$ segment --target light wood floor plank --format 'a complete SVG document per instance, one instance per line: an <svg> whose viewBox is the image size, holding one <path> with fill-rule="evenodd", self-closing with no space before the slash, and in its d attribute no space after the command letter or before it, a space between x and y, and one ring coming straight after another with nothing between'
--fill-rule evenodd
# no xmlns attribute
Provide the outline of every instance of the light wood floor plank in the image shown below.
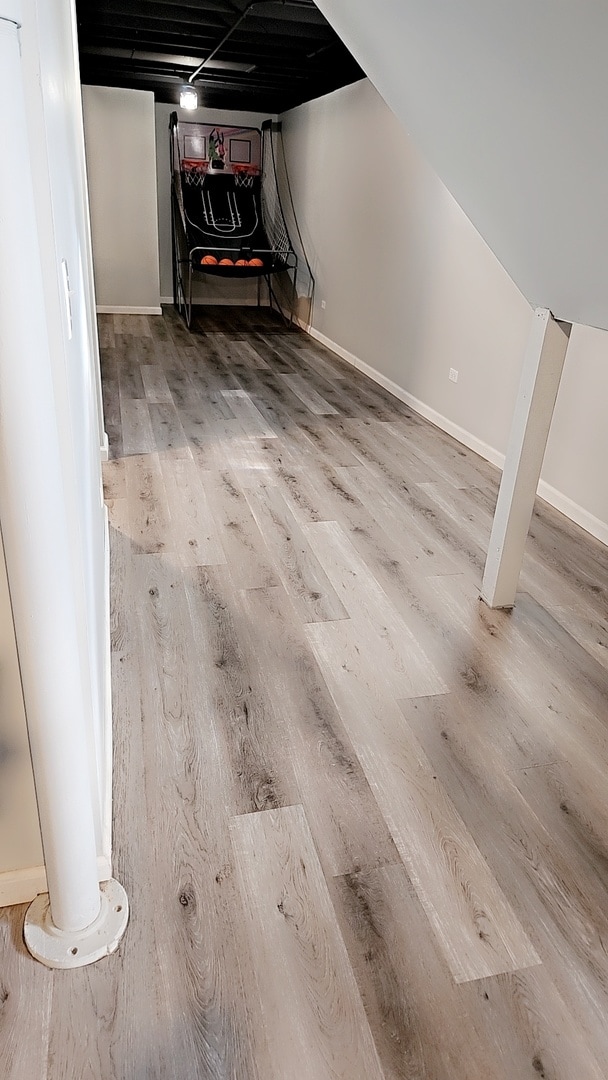
<svg viewBox="0 0 608 1080"><path fill-rule="evenodd" d="M288 752L287 739L282 713L268 694L247 644L250 631L238 591L226 587L222 569L200 568L189 573L184 579L196 649L191 661L198 655L207 656L200 707L209 723L215 745L223 763L224 774L220 791L224 806L230 814L239 814L291 804L298 796L294 763Z"/></svg>
<svg viewBox="0 0 608 1080"><path fill-rule="evenodd" d="M261 470L252 470L251 475L246 479L245 496L262 535L265 540L283 584L293 601L302 622L330 621L349 618L348 613L338 597L324 571L312 551L305 535L276 486L265 484Z"/></svg>
<svg viewBox="0 0 608 1080"><path fill-rule="evenodd" d="M153 553L171 549L170 524L170 515L167 503L167 497L158 454L151 454L126 457L126 481L131 537L141 552Z"/></svg>
<svg viewBox="0 0 608 1080"><path fill-rule="evenodd" d="M236 421L233 434L226 430L221 434L216 432L213 438L197 445L192 445L191 453L200 470L221 472L227 469L232 471L249 470L263 470L267 472L272 468L275 458L273 450L274 440L243 436Z"/></svg>
<svg viewBox="0 0 608 1080"><path fill-rule="evenodd" d="M167 453L159 455L171 522L171 548L183 566L219 565L227 563L217 527L210 511L197 467L190 456L182 457Z"/></svg>
<svg viewBox="0 0 608 1080"><path fill-rule="evenodd" d="M323 377L334 383L339 383L344 382L347 378L346 366L344 369L338 369L335 363L327 360L316 352L313 348L307 347L300 347L298 352L308 364L312 365Z"/></svg>
<svg viewBox="0 0 608 1080"><path fill-rule="evenodd" d="M559 993L604 1069L608 1074L608 1036L605 1025L597 1022L608 1010L608 984L603 957L603 942L608 934L608 912L602 902L608 890L606 858L596 850L590 861L593 836L579 836L578 843L564 842L568 828L549 831L532 810L501 761L500 750L489 753L487 739L477 735L474 724L469 723L466 735L453 726L443 708L435 720L439 699L409 700L401 703L402 710L426 752L439 779L443 782L485 857L489 860L502 887L507 891L523 925ZM561 812L556 806L550 820L552 827ZM543 800L545 814L552 804Z"/></svg>
<svg viewBox="0 0 608 1080"><path fill-rule="evenodd" d="M114 332L114 325L113 316L108 314L99 314L97 319L98 323L98 334L100 347L114 347L115 343Z"/></svg>
<svg viewBox="0 0 608 1080"><path fill-rule="evenodd" d="M384 689L384 670L367 657L363 640L357 657L350 651L332 648L326 624L308 625L307 633L348 732L419 897L432 924L455 980L461 982L528 966L540 961L463 821L437 777L424 751L405 722L389 689Z"/></svg>
<svg viewBox="0 0 608 1080"><path fill-rule="evenodd" d="M352 377L344 381L338 381L329 377L327 371L321 371L315 361L319 357L315 350L304 350L291 347L290 352L296 361L298 374L304 379L308 390L313 389L334 408L337 415L357 417L365 413L381 421L397 420L401 414L400 406L396 399L389 400L386 394L375 389L368 379L363 380Z"/></svg>
<svg viewBox="0 0 608 1080"><path fill-rule="evenodd" d="M111 459L103 463L102 468L104 493L104 497L108 502L118 498L126 498L126 473L124 459Z"/></svg>
<svg viewBox="0 0 608 1080"><path fill-rule="evenodd" d="M121 409L124 455L142 455L154 452L156 448L156 442L150 419L149 407L145 400L135 399L121 399Z"/></svg>
<svg viewBox="0 0 608 1080"><path fill-rule="evenodd" d="M432 618L446 621L446 634L451 640L455 659L459 660L460 680L481 694L485 686L489 696L515 706L513 730L522 745L530 748L530 756L522 765L553 760L555 750L567 757L581 741L585 753L603 758L605 750L605 703L608 698L608 677L604 668L593 659L551 615L532 598L522 594L515 610L510 614L491 612L478 598L478 590L465 575L426 578L423 594ZM517 731L517 716L527 717L528 732ZM498 652L493 645L498 639L503 647Z"/></svg>
<svg viewBox="0 0 608 1080"><path fill-rule="evenodd" d="M263 357L274 373L281 374L295 374L299 363L288 352L281 347L281 343L274 334L270 335L258 332L254 335L252 343L256 349Z"/></svg>
<svg viewBox="0 0 608 1080"><path fill-rule="evenodd" d="M182 425L178 411L172 401L168 402L150 403L148 409L153 435L155 450L161 453L171 451L173 459L178 456L191 459L191 452L189 443Z"/></svg>
<svg viewBox="0 0 608 1080"><path fill-rule="evenodd" d="M131 334L120 334L116 332L115 339L118 360L117 373L121 398L127 399L145 399L145 393L140 369L141 357L138 339Z"/></svg>
<svg viewBox="0 0 608 1080"><path fill-rule="evenodd" d="M177 349L173 349L165 355L163 365L163 372L173 400L177 407L185 406L186 407L194 402L198 403L198 395L193 374L193 365L188 364L187 360L182 360L182 356Z"/></svg>
<svg viewBox="0 0 608 1080"><path fill-rule="evenodd" d="M250 343L237 338L236 333L214 332L205 335L203 343L198 350L208 359L212 358L217 360L219 366L224 366L225 370L234 369L242 366L252 368L268 369L268 365Z"/></svg>
<svg viewBox="0 0 608 1080"><path fill-rule="evenodd" d="M123 445L119 387L117 375L116 378L104 380L102 391L104 418L104 428L108 438L110 459L121 459L123 455Z"/></svg>
<svg viewBox="0 0 608 1080"><path fill-rule="evenodd" d="M431 534L425 524L414 518L406 505L374 480L373 476L366 467L349 470L336 470L339 479L377 521L381 521L386 532L398 541L401 558L426 576L458 573L459 563L451 556L447 546Z"/></svg>
<svg viewBox="0 0 608 1080"><path fill-rule="evenodd" d="M205 706L207 696L203 669L194 662L197 650L181 573L168 556L139 556L137 566L142 687L142 712L147 792L155 799L154 858L154 916L158 972L165 1005L163 1023L172 1062L168 1075L178 1080L220 1080L227 1076L264 1078L264 1041L252 987L243 985L249 962L240 945L242 916L236 888L226 815L220 794L228 785L227 761L214 735L213 718Z"/></svg>
<svg viewBox="0 0 608 1080"><path fill-rule="evenodd" d="M280 584L280 578L244 495L233 475L227 471L219 472L206 471L201 473L204 490L219 533L220 540L229 565L232 584L238 588L263 588Z"/></svg>
<svg viewBox="0 0 608 1080"><path fill-rule="evenodd" d="M161 403L172 402L171 394L163 371L161 366L156 364L143 364L141 368L141 374L147 401L153 403Z"/></svg>
<svg viewBox="0 0 608 1080"><path fill-rule="evenodd" d="M339 420L335 423L334 429L351 449L360 464L364 464L371 474L379 480L389 484L397 496L407 493L409 485L430 479L436 479L437 475L431 468L422 466L418 458L410 452L400 453L399 443L390 433L388 426L371 419L363 419L358 416Z"/></svg>
<svg viewBox="0 0 608 1080"><path fill-rule="evenodd" d="M443 692L448 688L434 667L430 658L423 652L410 629L356 551L339 524L330 521L304 526L304 533L339 597L351 617L370 629L370 638L379 640L382 644L387 663L396 667L410 683L410 693L430 694Z"/></svg>
<svg viewBox="0 0 608 1080"><path fill-rule="evenodd" d="M314 415L336 415L338 411L310 386L306 384L300 376L296 374L282 374L280 377L290 389L306 406Z"/></svg>
<svg viewBox="0 0 608 1080"><path fill-rule="evenodd" d="M26 1080L29 1076L46 1080L51 1075L47 1071L47 1064L53 976L50 970L36 964L29 955L22 941L22 929L25 905L0 910L0 955L2 959L0 970L0 1074L4 1080Z"/></svg>
<svg viewBox="0 0 608 1080"><path fill-rule="evenodd" d="M383 1076L359 994L302 808L296 806L233 819L231 830L258 985L272 1063L272 1077L280 1080L296 1074L299 1080L327 1080L345 1075L354 1080L380 1080Z"/></svg>
<svg viewBox="0 0 608 1080"><path fill-rule="evenodd" d="M276 434L253 403L249 395L243 390L226 390L221 393L242 425L244 435L266 438L275 438Z"/></svg>
<svg viewBox="0 0 608 1080"><path fill-rule="evenodd" d="M452 439L439 430L425 427L417 427L417 437L413 442L409 436L408 425L398 422L387 425L387 429L393 433L407 452L432 470L436 474L434 479L446 481L451 487L465 488L482 484L497 494L498 486L500 482L500 472L496 467L483 459L473 451Z"/></svg>
<svg viewBox="0 0 608 1080"><path fill-rule="evenodd" d="M471 1080L535 1080L540 1074L564 1080L579 1074L598 1080L603 1074L584 1037L544 969L539 967L455 986L434 944L422 909L402 866L387 866L380 869L336 879L329 887L387 1080L403 1080L412 1076L448 1080L458 1075Z"/></svg>
<svg viewBox="0 0 608 1080"><path fill-rule="evenodd" d="M239 623L239 642L248 652L250 668L257 671L264 692L281 724L289 757L293 765L297 786L324 870L331 875L394 861L398 858L395 847L333 701L296 618L293 604L281 589L243 591L238 595L243 617Z"/></svg>
<svg viewBox="0 0 608 1080"><path fill-rule="evenodd" d="M331 468L345 467L352 467L359 464L358 460L343 440L339 438L325 422L311 418L302 420L299 426L301 432L313 446L315 456L321 458Z"/></svg>
<svg viewBox="0 0 608 1080"><path fill-rule="evenodd" d="M237 364L250 368L257 369L268 369L269 366L249 340L240 340L236 348L237 360Z"/></svg>

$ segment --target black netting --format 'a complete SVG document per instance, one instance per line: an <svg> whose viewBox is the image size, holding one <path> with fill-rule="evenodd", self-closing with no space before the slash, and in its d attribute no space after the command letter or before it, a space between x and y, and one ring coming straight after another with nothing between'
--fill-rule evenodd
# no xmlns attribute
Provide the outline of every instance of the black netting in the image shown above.
<svg viewBox="0 0 608 1080"><path fill-rule="evenodd" d="M289 237L280 201L271 126L269 125L263 129L263 167L261 189L261 205L263 221L270 245L282 261L286 261L289 254L293 250Z"/></svg>

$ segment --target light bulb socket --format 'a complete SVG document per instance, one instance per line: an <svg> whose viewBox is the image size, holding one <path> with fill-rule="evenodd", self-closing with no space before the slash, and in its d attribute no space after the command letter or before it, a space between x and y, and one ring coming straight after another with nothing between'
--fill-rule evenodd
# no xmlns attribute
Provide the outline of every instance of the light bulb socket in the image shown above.
<svg viewBox="0 0 608 1080"><path fill-rule="evenodd" d="M184 86L180 92L180 107L185 110L194 111L198 106L198 94L196 89L192 86Z"/></svg>

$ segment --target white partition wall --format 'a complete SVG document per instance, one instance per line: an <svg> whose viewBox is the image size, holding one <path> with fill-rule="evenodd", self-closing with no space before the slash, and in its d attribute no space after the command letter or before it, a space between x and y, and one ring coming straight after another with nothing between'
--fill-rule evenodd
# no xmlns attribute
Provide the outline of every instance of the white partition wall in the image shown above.
<svg viewBox="0 0 608 1080"><path fill-rule="evenodd" d="M118 88L83 86L82 91L93 246L93 257L98 310L129 313L160 314L160 293L154 96L151 92Z"/></svg>
<svg viewBox="0 0 608 1080"><path fill-rule="evenodd" d="M0 541L0 826L0 906L30 900L38 889L45 886L42 864L42 850L31 761L9 591L4 562L4 552Z"/></svg>

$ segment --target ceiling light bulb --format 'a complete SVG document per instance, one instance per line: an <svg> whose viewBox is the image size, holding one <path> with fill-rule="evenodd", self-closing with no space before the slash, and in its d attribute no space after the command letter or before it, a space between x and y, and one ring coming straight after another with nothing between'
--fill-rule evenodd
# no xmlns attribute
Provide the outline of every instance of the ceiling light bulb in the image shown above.
<svg viewBox="0 0 608 1080"><path fill-rule="evenodd" d="M198 94L195 88L190 86L182 88L180 92L180 107L186 110L195 110L198 106Z"/></svg>

